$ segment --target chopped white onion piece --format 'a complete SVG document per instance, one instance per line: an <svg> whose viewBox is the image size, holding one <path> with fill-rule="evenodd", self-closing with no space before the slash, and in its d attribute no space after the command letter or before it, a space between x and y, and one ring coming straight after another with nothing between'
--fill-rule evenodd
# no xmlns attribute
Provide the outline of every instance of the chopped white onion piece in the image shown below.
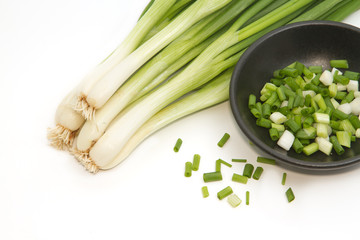
<svg viewBox="0 0 360 240"><path fill-rule="evenodd" d="M301 93L303 93L303 97L306 97L306 95L311 95L309 96L313 97L317 94L312 90L306 90Z"/></svg>
<svg viewBox="0 0 360 240"><path fill-rule="evenodd" d="M346 85L347 89L348 92L353 91L354 91L354 92L359 90L359 82L355 80L350 80L348 85Z"/></svg>
<svg viewBox="0 0 360 240"><path fill-rule="evenodd" d="M356 131L355 136L358 138L360 138L360 129L359 127Z"/></svg>
<svg viewBox="0 0 360 240"><path fill-rule="evenodd" d="M333 81L333 75L330 71L326 70L321 74L321 75L319 80L326 86L332 85L331 84Z"/></svg>
<svg viewBox="0 0 360 240"><path fill-rule="evenodd" d="M333 105L336 110L340 104L339 103L336 99L332 98L330 100Z"/></svg>
<svg viewBox="0 0 360 240"><path fill-rule="evenodd" d="M332 150L333 144L329 141L326 139L321 137L317 137L315 140L316 144L317 142L319 146L319 150L324 153L328 155L330 155Z"/></svg>
<svg viewBox="0 0 360 240"><path fill-rule="evenodd" d="M275 112L270 115L270 120L277 124L281 124L285 122L287 120L286 116L279 112Z"/></svg>
<svg viewBox="0 0 360 240"><path fill-rule="evenodd" d="M281 103L281 106L279 107L284 107L288 106L288 102L289 101L285 100Z"/></svg>
<svg viewBox="0 0 360 240"><path fill-rule="evenodd" d="M337 70L338 74L339 75L343 75L343 73L339 70L336 68L332 68L332 71L331 72L334 77L335 74Z"/></svg>
<svg viewBox="0 0 360 240"><path fill-rule="evenodd" d="M360 98L360 91L355 91L354 94L355 99L356 98Z"/></svg>
<svg viewBox="0 0 360 240"><path fill-rule="evenodd" d="M337 109L347 114L350 114L352 111L351 105L348 103L343 103L345 104L340 104Z"/></svg>
<svg viewBox="0 0 360 240"><path fill-rule="evenodd" d="M355 98L350 104L349 104L351 108L351 112L356 115L360 114L360 97Z"/></svg>
<svg viewBox="0 0 360 240"><path fill-rule="evenodd" d="M286 130L284 132L278 141L277 144L284 149L288 151L292 146L295 139L295 137L290 131Z"/></svg>
<svg viewBox="0 0 360 240"><path fill-rule="evenodd" d="M340 91L346 91L347 90L347 86L345 85L343 85L339 83L337 83L337 90Z"/></svg>

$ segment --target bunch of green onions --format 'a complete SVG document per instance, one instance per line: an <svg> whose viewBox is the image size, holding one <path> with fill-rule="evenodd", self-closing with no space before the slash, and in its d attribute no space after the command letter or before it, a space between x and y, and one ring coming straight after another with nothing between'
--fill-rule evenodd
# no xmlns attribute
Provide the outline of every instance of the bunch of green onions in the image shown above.
<svg viewBox="0 0 360 240"><path fill-rule="evenodd" d="M119 164L149 135L178 119L200 110L210 107L227 100L229 83L233 68L247 47L268 32L291 22L319 19L340 21L353 12L360 8L360 2L354 1L326 0L322 1L304 0L152 0L145 9L137 23L126 39L107 58L94 68L62 102L56 112L56 127L49 130L49 139L51 144L60 149L67 149L91 172L96 172L100 169L109 169Z"/></svg>

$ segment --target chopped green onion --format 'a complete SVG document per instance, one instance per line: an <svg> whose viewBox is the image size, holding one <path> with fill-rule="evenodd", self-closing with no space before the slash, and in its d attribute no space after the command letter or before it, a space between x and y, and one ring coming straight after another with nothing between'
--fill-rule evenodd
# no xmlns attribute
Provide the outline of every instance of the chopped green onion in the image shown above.
<svg viewBox="0 0 360 240"><path fill-rule="evenodd" d="M192 173L192 163L190 162L186 162L185 165L185 177L191 177Z"/></svg>
<svg viewBox="0 0 360 240"><path fill-rule="evenodd" d="M232 181L244 184L247 184L248 180L248 177L234 173L233 172Z"/></svg>
<svg viewBox="0 0 360 240"><path fill-rule="evenodd" d="M280 138L279 133L279 132L276 128L273 128L269 129L269 134L272 140L275 141L279 139Z"/></svg>
<svg viewBox="0 0 360 240"><path fill-rule="evenodd" d="M304 139L315 139L316 135L316 128L309 126L311 127L308 127L301 129L297 132L295 136L297 137L295 138Z"/></svg>
<svg viewBox="0 0 360 240"><path fill-rule="evenodd" d="M254 170L254 166L252 164L248 163L246 164L245 165L243 171L243 176L245 176L249 178L251 178L252 175Z"/></svg>
<svg viewBox="0 0 360 240"><path fill-rule="evenodd" d="M319 150L319 146L318 143L314 142L308 145L303 148L303 152L308 156L318 151Z"/></svg>
<svg viewBox="0 0 360 240"><path fill-rule="evenodd" d="M253 179L258 180L259 180L262 174L264 169L262 167L258 166L255 170L254 174L253 175Z"/></svg>
<svg viewBox="0 0 360 240"><path fill-rule="evenodd" d="M286 196L289 203L293 201L295 198L295 196L291 188L288 188L287 192L286 190Z"/></svg>
<svg viewBox="0 0 360 240"><path fill-rule="evenodd" d="M287 177L287 173L284 172L282 176L282 179L281 184L284 185L285 185Z"/></svg>
<svg viewBox="0 0 360 240"><path fill-rule="evenodd" d="M208 172L210 173L205 173L203 174L203 178L204 182L208 182L221 181L223 179L222 176L221 172Z"/></svg>
<svg viewBox="0 0 360 240"><path fill-rule="evenodd" d="M302 152L304 147L300 140L297 138L295 138L295 139L292 146L296 153L300 153Z"/></svg>
<svg viewBox="0 0 360 240"><path fill-rule="evenodd" d="M333 145L333 147L335 151L338 155L342 155L345 151L344 149L339 142L336 136L334 136L334 135L330 137L330 141Z"/></svg>
<svg viewBox="0 0 360 240"><path fill-rule="evenodd" d="M217 145L220 147L223 147L226 142L227 142L230 137L231 136L227 133L225 133L218 143Z"/></svg>
<svg viewBox="0 0 360 240"><path fill-rule="evenodd" d="M247 162L247 159L232 159L232 162L243 162L243 163Z"/></svg>
<svg viewBox="0 0 360 240"><path fill-rule="evenodd" d="M315 141L318 145L319 146L319 150L327 155L330 155L333 147L333 144L329 141L326 139L321 137L317 137L315 140Z"/></svg>
<svg viewBox="0 0 360 240"><path fill-rule="evenodd" d="M228 196L227 200L230 205L235 208L239 206L241 203L242 202L240 198L235 194L230 194L232 195Z"/></svg>
<svg viewBox="0 0 360 240"><path fill-rule="evenodd" d="M264 157L257 157L257 162L262 163L273 165L276 165L276 161L273 159L268 158Z"/></svg>
<svg viewBox="0 0 360 240"><path fill-rule="evenodd" d="M347 71L349 70L345 71L344 76L352 80L359 80L360 78L360 74L359 72Z"/></svg>
<svg viewBox="0 0 360 240"><path fill-rule="evenodd" d="M209 195L208 187L207 186L203 186L201 190L202 190L202 194L203 198L207 198Z"/></svg>
<svg viewBox="0 0 360 240"><path fill-rule="evenodd" d="M251 109L255 107L256 101L256 96L254 94L250 94L249 97L248 103L248 107Z"/></svg>
<svg viewBox="0 0 360 240"><path fill-rule="evenodd" d="M194 171L198 171L200 162L200 155L198 154L194 154L193 158L192 169Z"/></svg>
<svg viewBox="0 0 360 240"><path fill-rule="evenodd" d="M332 116L338 119L343 120L348 118L348 115L345 113L337 109L336 109L332 112Z"/></svg>
<svg viewBox="0 0 360 240"><path fill-rule="evenodd" d="M315 122L320 123L324 123L329 124L330 122L330 116L328 114L316 112L315 114L314 112L314 116L313 114Z"/></svg>
<svg viewBox="0 0 360 240"><path fill-rule="evenodd" d="M322 73L323 69L322 71L322 66L309 66L308 69L312 72L316 74Z"/></svg>
<svg viewBox="0 0 360 240"><path fill-rule="evenodd" d="M182 144L182 139L178 138L174 147L174 151L177 152L179 151Z"/></svg>
<svg viewBox="0 0 360 240"><path fill-rule="evenodd" d="M246 191L246 205L249 205L250 199L250 192L248 191Z"/></svg>
<svg viewBox="0 0 360 240"><path fill-rule="evenodd" d="M221 200L232 194L233 192L232 188L229 186L225 188L218 192L217 195L218 199Z"/></svg>
<svg viewBox="0 0 360 240"><path fill-rule="evenodd" d="M346 69L349 68L349 65L347 60L330 60L330 66L334 68L342 68Z"/></svg>
<svg viewBox="0 0 360 240"><path fill-rule="evenodd" d="M216 160L216 165L215 169L216 167L216 172L220 172L221 168L221 164L223 164L230 168L232 167L232 165L221 159L217 159L219 160Z"/></svg>
<svg viewBox="0 0 360 240"><path fill-rule="evenodd" d="M350 148L351 146L351 133L344 131L338 131L336 132L336 136L338 140L339 144L345 147Z"/></svg>

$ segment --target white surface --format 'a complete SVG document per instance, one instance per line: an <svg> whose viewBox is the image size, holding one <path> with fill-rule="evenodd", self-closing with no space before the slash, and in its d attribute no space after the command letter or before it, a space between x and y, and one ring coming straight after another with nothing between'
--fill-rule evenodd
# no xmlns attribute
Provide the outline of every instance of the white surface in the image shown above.
<svg viewBox="0 0 360 240"><path fill-rule="evenodd" d="M208 184L210 197L204 200L201 195L202 173L214 170L215 160L219 158L229 161L233 158L246 158L257 167L256 157L262 153L250 147L233 120L228 102L183 119L160 131L148 139L124 162L113 170L93 175L89 174L68 154L49 147L46 137L46 128L53 125L53 118L57 104L91 67L112 51L131 28L148 0L125 1L45 0L22 1L18 0L1 0L0 5L0 99L2 103L0 158L2 169L0 176L0 239L8 240L17 239L35 240L80 239L212 239L244 238L261 239L271 237L283 239L357 239L359 235L360 190L358 186L360 171L358 167L346 172L332 175L308 175L275 166L263 165L264 172L260 181L250 180L246 186L230 182L232 172L242 173L243 164L234 163L232 168L223 167L224 182ZM232 186L235 192L244 202L235 210L224 200L219 202L215 193L228 185ZM199 172L194 172L191 178L183 177L185 161L191 161L194 153L200 154L202 158ZM232 136L222 150L215 145L226 131ZM288 204L284 192L291 186L296 196L295 202ZM184 140L180 153L174 153L172 149L178 136ZM360 26L360 11L348 18L346 22ZM251 202L249 206L244 205L246 189L251 192ZM289 173L286 186L280 185L283 171Z"/></svg>

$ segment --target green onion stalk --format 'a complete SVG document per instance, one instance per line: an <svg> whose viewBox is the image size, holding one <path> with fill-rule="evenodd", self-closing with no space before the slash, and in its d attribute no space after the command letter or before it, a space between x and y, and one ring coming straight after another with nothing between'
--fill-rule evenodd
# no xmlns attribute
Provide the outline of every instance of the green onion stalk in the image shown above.
<svg viewBox="0 0 360 240"><path fill-rule="evenodd" d="M72 145L77 131L83 124L85 120L78 112L73 109L73 106L78 102L77 95L78 97L78 92L85 84L89 86L98 80L98 78L105 74L140 45L142 41L158 22L162 19L175 3L175 0L153 0L151 5L148 5L144 11L141 17L132 30L120 45L106 58L87 74L81 83L68 94L61 102L57 108L55 115L55 127L48 129L48 138L52 146L58 149L63 149L61 150L69 149Z"/></svg>
<svg viewBox="0 0 360 240"><path fill-rule="evenodd" d="M146 94L196 57L208 46L225 32L229 27L229 23L255 1L253 0L244 0L240 1L233 1L223 9L201 20L170 44L143 66L119 88L103 107L97 110L96 114L96 118L88 119L80 130L77 142L77 146L78 151L87 151L92 145L96 141L101 137L113 119L130 103Z"/></svg>
<svg viewBox="0 0 360 240"><path fill-rule="evenodd" d="M157 54L165 47L181 35L197 22L229 4L232 0L197 0L176 17L164 28L128 55L108 72L93 83L91 81L81 86L78 95L78 101L75 109L83 114L86 119L92 119L95 115L95 111L103 106L122 84L140 68L144 64ZM141 21L145 16L140 19Z"/></svg>
<svg viewBox="0 0 360 240"><path fill-rule="evenodd" d="M97 166L102 170L114 165L112 163L125 144L137 130L143 124L163 108L185 94L205 84L229 68L234 66L243 52L252 42L247 41L253 36L269 28L284 19L288 20L279 26L286 24L294 18L293 13L297 13L313 1L309 0L291 0L247 26L241 28L248 20L259 12L273 1L258 1L244 12L232 26L220 37L211 44L180 73L173 78L151 92L134 102L129 106L116 118L113 121L101 138L94 144L89 152L88 158ZM291 19L285 19L291 15ZM236 53L230 51L236 49ZM242 42L243 46L239 46Z"/></svg>

